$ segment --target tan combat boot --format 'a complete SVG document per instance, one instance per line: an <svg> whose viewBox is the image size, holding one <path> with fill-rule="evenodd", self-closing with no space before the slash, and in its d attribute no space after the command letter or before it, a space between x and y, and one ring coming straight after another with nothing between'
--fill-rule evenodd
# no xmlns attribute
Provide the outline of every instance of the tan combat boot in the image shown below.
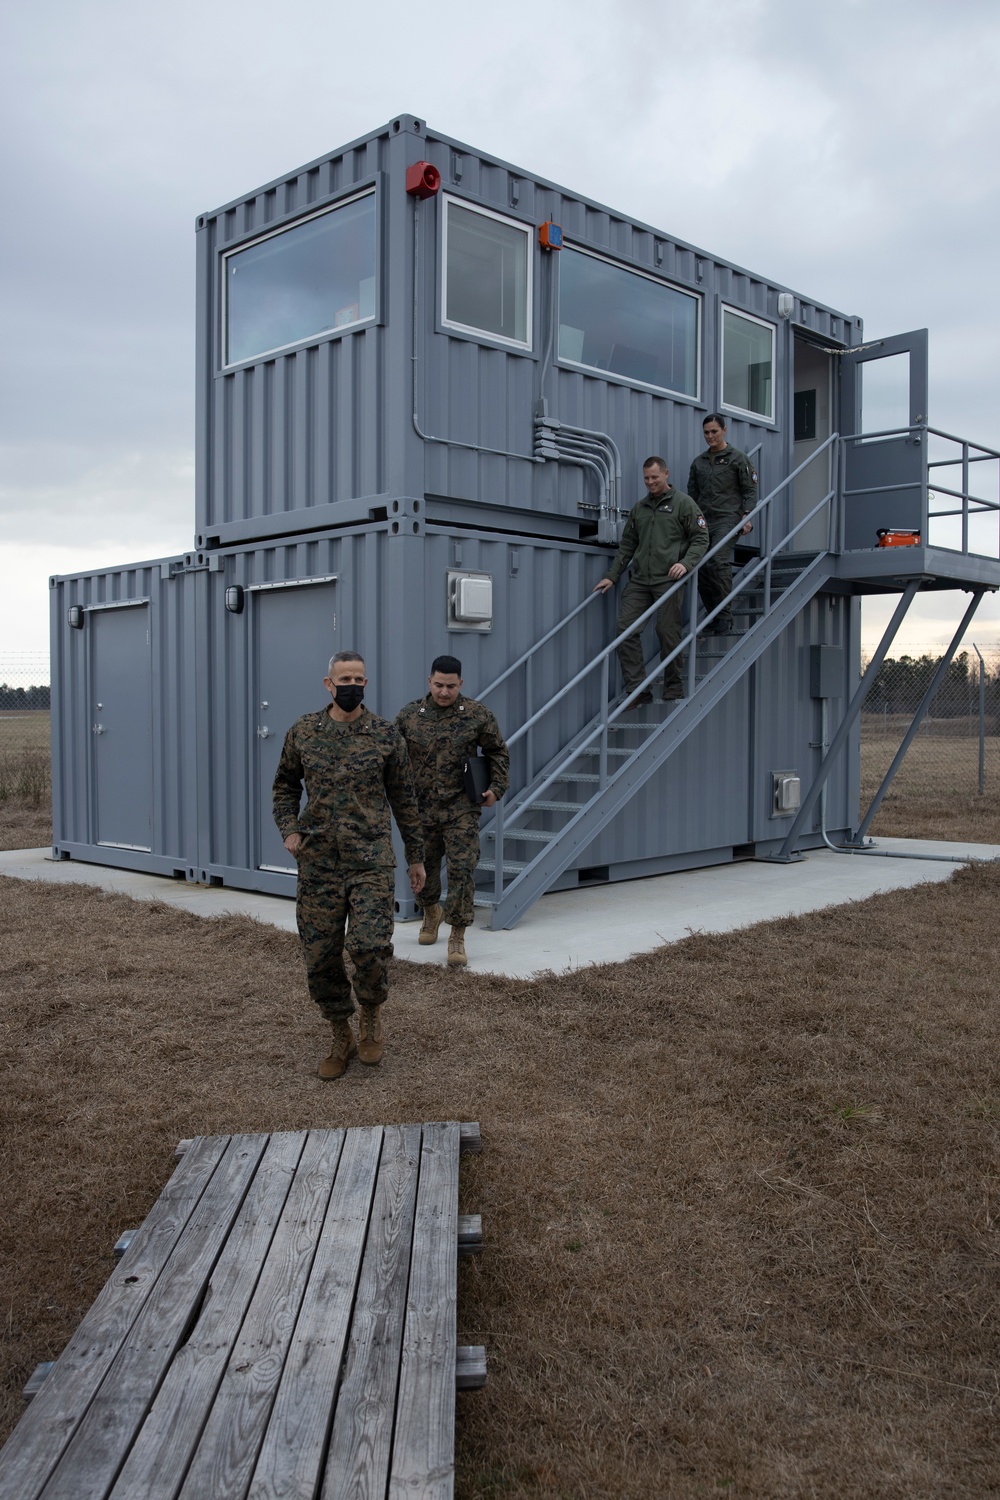
<svg viewBox="0 0 1000 1500"><path fill-rule="evenodd" d="M339 1077L345 1072L349 1058L357 1051L357 1045L348 1019L332 1021L332 1044L330 1052L321 1062L318 1069L318 1076L324 1080L331 1080Z"/></svg>
<svg viewBox="0 0 1000 1500"><path fill-rule="evenodd" d="M361 1005L359 1017L358 1053L360 1062L367 1065L377 1065L381 1060L383 1050L381 1012L381 1006Z"/></svg>
<svg viewBox="0 0 1000 1500"><path fill-rule="evenodd" d="M447 965L458 967L467 965L467 957L464 942L465 927L452 926L448 943Z"/></svg>
<svg viewBox="0 0 1000 1500"><path fill-rule="evenodd" d="M418 944L423 945L431 945L437 941L439 927L443 918L443 908L439 903L424 907L423 920L418 936Z"/></svg>

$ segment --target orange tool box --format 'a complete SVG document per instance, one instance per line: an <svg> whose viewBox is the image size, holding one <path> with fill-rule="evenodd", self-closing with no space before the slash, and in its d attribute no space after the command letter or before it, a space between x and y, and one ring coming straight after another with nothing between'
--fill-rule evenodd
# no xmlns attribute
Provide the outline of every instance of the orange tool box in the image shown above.
<svg viewBox="0 0 1000 1500"><path fill-rule="evenodd" d="M921 541L921 535L919 530L914 530L895 528L880 528L877 532L879 547L918 546Z"/></svg>

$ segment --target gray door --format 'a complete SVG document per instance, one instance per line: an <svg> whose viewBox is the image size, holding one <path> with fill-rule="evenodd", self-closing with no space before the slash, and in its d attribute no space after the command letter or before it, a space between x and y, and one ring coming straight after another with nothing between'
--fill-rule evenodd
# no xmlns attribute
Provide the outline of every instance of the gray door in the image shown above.
<svg viewBox="0 0 1000 1500"><path fill-rule="evenodd" d="M148 603L89 612L92 760L91 764L96 843L114 847L149 850L152 843L152 693Z"/></svg>
<svg viewBox="0 0 1000 1500"><path fill-rule="evenodd" d="M322 684L329 660L336 648L335 584L330 581L291 587L265 588L251 591L251 604L254 614L255 667L253 732L255 737L257 866L263 869L296 873L294 860L286 853L272 817L272 784L287 729L303 713L321 708L330 700Z"/></svg>
<svg viewBox="0 0 1000 1500"><path fill-rule="evenodd" d="M884 339L856 353L845 353L840 360L840 430L846 439L843 446L845 511L845 546L848 551L876 547L879 528L906 528L926 532L927 449L928 337L926 329Z"/></svg>
<svg viewBox="0 0 1000 1500"><path fill-rule="evenodd" d="M800 336L794 338L794 363L793 470L803 463L830 437L832 430L832 356L829 351ZM807 466L794 482L792 498L793 525L801 521L813 511L830 491L833 471L831 449ZM819 552L828 548L830 535L830 516L829 507L819 512L797 535L793 550L797 552Z"/></svg>

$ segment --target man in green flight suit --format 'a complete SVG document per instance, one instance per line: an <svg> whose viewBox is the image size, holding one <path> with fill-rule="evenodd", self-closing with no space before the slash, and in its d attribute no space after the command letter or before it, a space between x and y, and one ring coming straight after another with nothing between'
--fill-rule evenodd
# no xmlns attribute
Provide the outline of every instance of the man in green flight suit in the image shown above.
<svg viewBox="0 0 1000 1500"><path fill-rule="evenodd" d="M713 546L756 506L758 495L757 474L746 454L732 447L727 440L725 418L717 413L713 413L704 419L703 430L708 449L692 461L688 481L688 492L702 510L708 524L709 546ZM707 611L711 611L726 598L732 588L732 558L735 538L699 570L699 593ZM733 630L732 608L728 607L706 627L708 633L726 634ZM741 535L752 531L752 523L746 519Z"/></svg>
<svg viewBox="0 0 1000 1500"><path fill-rule="evenodd" d="M474 871L480 857L479 827L480 809L468 799L462 767L482 749L490 782L481 799L481 806L493 806L509 787L509 754L494 714L479 702L462 696L461 661L445 654L432 662L428 694L400 709L395 722L408 747L422 822L427 874L423 892L423 920L418 937L420 945L434 944L442 919L450 925L447 965L461 968L468 962L464 943L465 929L474 923ZM441 905L441 860L446 862L448 890L446 906Z"/></svg>
<svg viewBox="0 0 1000 1500"><path fill-rule="evenodd" d="M402 837L414 895L422 890L425 877L420 819L406 747L394 726L362 707L367 679L363 660L355 651L339 651L331 660L324 684L333 701L326 709L301 716L288 731L273 783L273 814L286 848L298 863L297 920L311 996L333 1028L332 1048L317 1070L323 1080L341 1077L353 1053L370 1066L382 1060L381 1007L388 995L388 961L392 954L395 859L391 841L390 806ZM343 957L345 946L354 964L354 990L361 1008L357 1042L349 1022L355 1008ZM303 782L308 801L299 812Z"/></svg>
<svg viewBox="0 0 1000 1500"><path fill-rule="evenodd" d="M642 474L648 494L630 510L617 553L605 576L596 584L594 592L611 589L631 562L631 576L622 594L616 631L620 635L676 581L691 571L708 548L708 532L704 516L690 497L669 484L666 460L655 454L645 461ZM656 614L656 627L662 660L666 658L682 639L680 589L665 601ZM631 635L617 647L627 693L638 687L646 675L640 632ZM664 702L685 697L679 657L664 669L662 695ZM634 699L633 708L652 701L652 693L645 689Z"/></svg>

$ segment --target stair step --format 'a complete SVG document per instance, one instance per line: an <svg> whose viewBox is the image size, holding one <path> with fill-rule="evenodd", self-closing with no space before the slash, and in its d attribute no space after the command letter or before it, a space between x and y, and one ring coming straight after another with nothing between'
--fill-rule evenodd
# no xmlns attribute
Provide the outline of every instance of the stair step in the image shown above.
<svg viewBox="0 0 1000 1500"><path fill-rule="evenodd" d="M615 747L609 746L607 749L607 756L620 758L632 756L638 747L631 748L625 747ZM577 756L595 756L600 755L601 751L599 745L591 745L577 752Z"/></svg>
<svg viewBox="0 0 1000 1500"><path fill-rule="evenodd" d="M575 813L583 809L588 804L579 802L538 800L531 804L531 811L555 811L571 813Z"/></svg>
<svg viewBox="0 0 1000 1500"><path fill-rule="evenodd" d="M526 868L529 861L509 861L505 859L503 865L503 872L516 874ZM476 866L477 871L495 873L496 867L496 860L482 859Z"/></svg>
<svg viewBox="0 0 1000 1500"><path fill-rule="evenodd" d="M571 773L567 772L557 775L554 779L555 784L582 782L589 783L599 783L600 779L599 774L596 773L584 772Z"/></svg>
<svg viewBox="0 0 1000 1500"><path fill-rule="evenodd" d="M556 831L545 831L521 829L517 828L509 830L505 828L504 835L505 841L531 841L549 843L556 835ZM492 826L484 831L483 837L489 839L495 839L496 836Z"/></svg>

